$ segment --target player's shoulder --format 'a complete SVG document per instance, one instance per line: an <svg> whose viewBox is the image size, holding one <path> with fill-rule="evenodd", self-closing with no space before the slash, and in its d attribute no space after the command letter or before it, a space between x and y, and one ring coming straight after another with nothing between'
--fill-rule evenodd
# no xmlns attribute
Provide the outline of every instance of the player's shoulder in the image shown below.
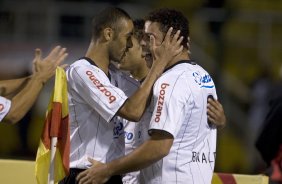
<svg viewBox="0 0 282 184"><path fill-rule="evenodd" d="M141 84L140 83L132 77L131 78L130 74L124 71L118 69L115 65L111 64L109 66L110 71L112 76L116 78L119 83L122 83L126 85L137 87Z"/></svg>
<svg viewBox="0 0 282 184"><path fill-rule="evenodd" d="M167 68L165 70L164 74L172 76L170 75L183 75L184 73L188 73L193 71L194 70L198 68L201 68L197 63L191 60L183 60L179 61Z"/></svg>
<svg viewBox="0 0 282 184"><path fill-rule="evenodd" d="M124 72L123 72L117 68L114 64L110 63L109 67L109 71L111 76L117 79L123 77L125 75Z"/></svg>
<svg viewBox="0 0 282 184"><path fill-rule="evenodd" d="M128 84L133 86L138 87L140 86L140 82L133 78L133 77L126 73L123 73L121 76L122 81L123 81Z"/></svg>
<svg viewBox="0 0 282 184"><path fill-rule="evenodd" d="M193 62L189 64L184 66L184 65L180 67L179 68L180 71L182 70L183 72L183 76L181 76L185 79L191 80L195 81L195 78L200 78L200 80L208 81L208 82L212 81L210 74L200 65ZM177 71L179 72L177 73L181 73L181 72Z"/></svg>
<svg viewBox="0 0 282 184"><path fill-rule="evenodd" d="M187 80L187 74L188 76L190 72L191 73L192 70L189 63L185 62L179 62L169 67L165 70L163 74L159 79L160 82L166 81L175 82L181 80Z"/></svg>
<svg viewBox="0 0 282 184"><path fill-rule="evenodd" d="M165 83L169 83L175 85L179 85L183 88L193 85L199 84L201 85L204 83L213 83L211 77L207 71L199 65L194 62L186 61L182 61L184 62L179 62L177 63L173 66L167 69L164 73L159 79L158 81L160 84Z"/></svg>
<svg viewBox="0 0 282 184"><path fill-rule="evenodd" d="M68 68L66 72L68 81L71 81L75 83L78 83L82 81L91 81L108 82L109 80L108 76L99 68L96 66L90 63L86 60L82 58L76 61Z"/></svg>
<svg viewBox="0 0 282 184"><path fill-rule="evenodd" d="M87 66L88 63L84 60L82 59L77 59L79 60L74 61L71 65L66 68L66 71L69 72L73 72L73 70L78 70Z"/></svg>
<svg viewBox="0 0 282 184"><path fill-rule="evenodd" d="M92 73L98 75L100 74L98 73L103 73L103 71L101 69L94 65L89 63L86 59L82 58L77 60L68 67L70 68L67 68L67 71L71 73L74 72L76 72L81 75L82 74L84 74L89 75L87 74Z"/></svg>
<svg viewBox="0 0 282 184"><path fill-rule="evenodd" d="M198 67L197 69L192 71L190 77L191 81L190 79L189 84L200 89L215 89L215 85L211 75L204 69L202 67Z"/></svg>

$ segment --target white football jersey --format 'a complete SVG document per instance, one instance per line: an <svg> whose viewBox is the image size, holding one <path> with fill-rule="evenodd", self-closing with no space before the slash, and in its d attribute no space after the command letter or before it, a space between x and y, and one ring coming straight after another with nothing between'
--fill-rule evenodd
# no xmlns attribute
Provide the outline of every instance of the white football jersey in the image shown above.
<svg viewBox="0 0 282 184"><path fill-rule="evenodd" d="M168 155L159 161L141 171L141 177L142 183L149 184L210 184L214 168L216 149L216 128L208 124L207 117L207 99L210 94L217 100L215 87L210 75L202 68L198 65L189 61L181 61L168 68L156 82L154 86L153 94L153 98L151 102L151 109L152 115L149 127L149 135L151 130L162 130L170 133L175 139Z"/></svg>
<svg viewBox="0 0 282 184"><path fill-rule="evenodd" d="M0 123L8 113L10 109L11 105L11 101L10 100L5 98L1 96L0 97Z"/></svg>
<svg viewBox="0 0 282 184"><path fill-rule="evenodd" d="M120 117L118 117L119 121L123 121L124 129L125 149L125 154L128 154L138 147L142 142L142 129L143 129L141 121L139 122L132 122L127 120ZM127 96L131 96L137 90L140 85L140 83L139 82L128 75L120 72L116 72L117 75L116 78L118 82L120 90L121 88ZM136 171L134 172L127 173L122 177L123 184L139 184L140 182L139 176L140 172L141 171Z"/></svg>
<svg viewBox="0 0 282 184"><path fill-rule="evenodd" d="M117 87L118 81L110 75L116 76L117 71L111 72L109 77L100 69L95 65L93 61L88 58L82 58L71 65L66 72L68 83L69 117L70 115L70 136L71 140L70 153L70 168L79 168L84 169L88 168L92 165L88 160L89 157L101 162L105 163L124 155L124 135L123 122L118 120L118 119L115 115L119 109L124 103L127 97L123 91Z"/></svg>
<svg viewBox="0 0 282 184"><path fill-rule="evenodd" d="M149 123L151 119L152 114L147 107L139 123L128 122L125 126L125 146L126 154L130 153L131 152L139 146L145 141L149 139L148 130ZM123 183L126 184L137 184L141 183L140 171L134 171L136 172L127 173L123 178Z"/></svg>

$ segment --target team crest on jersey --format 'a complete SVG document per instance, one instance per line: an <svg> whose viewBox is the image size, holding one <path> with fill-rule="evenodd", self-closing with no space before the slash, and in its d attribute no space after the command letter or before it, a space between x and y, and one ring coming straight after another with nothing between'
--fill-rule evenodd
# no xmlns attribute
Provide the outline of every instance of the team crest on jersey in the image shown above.
<svg viewBox="0 0 282 184"><path fill-rule="evenodd" d="M192 74L196 83L202 88L214 88L214 84L212 82L212 77L211 79L210 75L206 74L203 76L200 75L199 72L193 72L193 74Z"/></svg>
<svg viewBox="0 0 282 184"><path fill-rule="evenodd" d="M4 108L4 105L2 104L0 104L0 112L2 112Z"/></svg>

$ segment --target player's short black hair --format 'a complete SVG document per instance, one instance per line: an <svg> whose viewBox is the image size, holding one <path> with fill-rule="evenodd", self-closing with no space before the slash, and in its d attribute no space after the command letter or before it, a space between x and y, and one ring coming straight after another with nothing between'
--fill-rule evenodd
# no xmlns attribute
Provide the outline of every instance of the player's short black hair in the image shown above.
<svg viewBox="0 0 282 184"><path fill-rule="evenodd" d="M109 27L113 29L114 30L118 31L120 27L119 24L121 19L127 19L131 20L131 18L129 14L127 12L120 8L114 7L109 7L103 10L92 19L92 39L96 40L96 39L100 37L101 31L107 27Z"/></svg>
<svg viewBox="0 0 282 184"><path fill-rule="evenodd" d="M143 19L136 19L133 21L134 27L133 34L137 39L139 42L142 40L144 34L144 30L145 20Z"/></svg>
<svg viewBox="0 0 282 184"><path fill-rule="evenodd" d="M182 12L172 9L164 8L160 9L158 9L153 11L144 19L153 22L158 22L160 25L160 31L161 31L166 34L169 28L171 27L175 28L173 29L173 33L176 33L177 29L181 31L180 35L183 36L183 40L182 43L183 47L187 48L188 39L189 33L189 22L187 18L182 14Z"/></svg>

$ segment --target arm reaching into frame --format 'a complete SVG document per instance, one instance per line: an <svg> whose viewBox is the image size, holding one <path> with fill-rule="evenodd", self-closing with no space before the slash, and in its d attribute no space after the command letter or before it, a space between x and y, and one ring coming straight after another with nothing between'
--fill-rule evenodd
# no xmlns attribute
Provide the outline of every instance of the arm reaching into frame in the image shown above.
<svg viewBox="0 0 282 184"><path fill-rule="evenodd" d="M92 163L92 167L80 173L77 178L79 184L89 184L93 183L98 184L102 184L108 181L109 178L114 175L127 173L130 172L142 169L150 165L166 156L169 152L173 143L173 136L169 133L165 131L158 130L154 130L151 135L151 138L143 143L143 144L132 152L125 156L118 159L112 161L106 164L93 160L88 160Z"/></svg>
<svg viewBox="0 0 282 184"><path fill-rule="evenodd" d="M61 64L67 56L66 49L59 46L53 48L49 55L43 59L41 57L41 49L36 49L35 53L35 57L33 62L34 64L34 72L27 80L27 84L11 99L11 106L9 111L3 120L4 123L13 124L17 123L28 111L32 106L36 100L45 82L51 78L55 73L56 67L61 65ZM62 67L66 67L63 64Z"/></svg>

